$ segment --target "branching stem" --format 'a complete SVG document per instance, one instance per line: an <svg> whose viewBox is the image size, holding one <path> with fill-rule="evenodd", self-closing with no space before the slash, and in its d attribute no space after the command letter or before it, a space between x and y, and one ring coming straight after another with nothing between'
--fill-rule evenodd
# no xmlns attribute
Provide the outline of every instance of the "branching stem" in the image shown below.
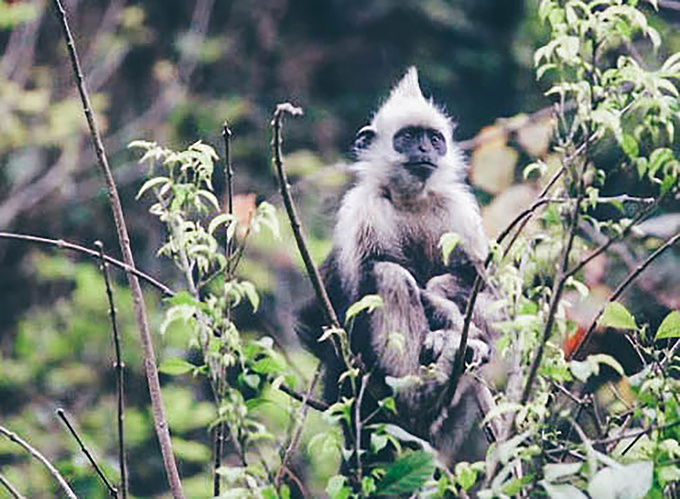
<svg viewBox="0 0 680 499"><path fill-rule="evenodd" d="M0 239L4 239L17 240L34 243L52 246L62 249L72 250L97 259L101 258L99 252L90 249L61 239L56 240L47 238L23 234L6 232L0 232ZM168 296L174 296L175 292L154 278L145 273L118 260L107 255L103 255L106 262L134 275L150 284Z"/></svg>
<svg viewBox="0 0 680 499"><path fill-rule="evenodd" d="M172 451L172 445L164 409L154 350L146 314L146 310L140 285L136 275L128 270L127 275L132 294L134 307L142 345L145 371L150 395L155 428L163 458L163 462L171 492L175 499L184 498L182 486L177 467ZM105 182L113 215L124 262L131 268L135 267L130 241L119 196L95 119L71 32L60 0L53 0L63 32L86 119L88 124L99 167Z"/></svg>
<svg viewBox="0 0 680 499"><path fill-rule="evenodd" d="M10 440L23 448L44 465L57 481L64 492L69 499L77 499L77 497L58 470L38 451L15 433L0 425L0 433Z"/></svg>
<svg viewBox="0 0 680 499"><path fill-rule="evenodd" d="M94 458L81 439L75 429L71 424L62 408L56 410L58 416L64 423L78 444L81 450L88 460L100 478L107 488L111 497L118 498L118 491L113 487L104 474Z"/></svg>

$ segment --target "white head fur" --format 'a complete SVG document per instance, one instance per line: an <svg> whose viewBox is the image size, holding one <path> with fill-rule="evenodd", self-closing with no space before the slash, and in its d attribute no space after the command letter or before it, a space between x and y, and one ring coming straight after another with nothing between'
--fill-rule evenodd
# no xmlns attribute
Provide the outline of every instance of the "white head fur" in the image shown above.
<svg viewBox="0 0 680 499"><path fill-rule="evenodd" d="M406 126L418 126L437 130L445 137L447 149L445 157L441 159L441 167L430 177L428 184L435 186L452 182L462 182L466 172L466 165L459 150L453 141L453 123L443 110L430 99L424 98L419 84L417 69L411 66L404 76L391 91L390 96L373 116L370 127L377 135L369 147L358 152L356 169L361 177L365 164L370 164L371 171L365 174L376 180L387 180L383 174L387 174L404 161L403 156L394 150L392 140L396 132ZM376 165L381 165L380 171L376 171Z"/></svg>

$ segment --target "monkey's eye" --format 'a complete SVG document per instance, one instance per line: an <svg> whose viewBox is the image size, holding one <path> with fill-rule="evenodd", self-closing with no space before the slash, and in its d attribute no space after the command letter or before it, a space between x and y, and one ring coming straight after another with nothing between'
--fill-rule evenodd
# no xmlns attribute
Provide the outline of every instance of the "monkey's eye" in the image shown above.
<svg viewBox="0 0 680 499"><path fill-rule="evenodd" d="M435 130L430 130L429 134L432 145L436 146L444 142L443 136L438 132Z"/></svg>

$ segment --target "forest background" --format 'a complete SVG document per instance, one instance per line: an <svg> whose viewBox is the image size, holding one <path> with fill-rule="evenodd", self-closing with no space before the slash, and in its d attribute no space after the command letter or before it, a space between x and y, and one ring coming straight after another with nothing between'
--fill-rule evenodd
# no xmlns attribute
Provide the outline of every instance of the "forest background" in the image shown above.
<svg viewBox="0 0 680 499"><path fill-rule="evenodd" d="M134 200L149 171L127 144L139 138L180 150L199 139L222 152L222 126L226 120L232 132L236 217L245 221L262 200L281 206L271 159L271 116L277 102L289 101L304 108L304 117L287 122L285 147L287 167L315 261L320 262L328 251L334 209L349 179L345 166L352 138L409 65L417 65L425 92L444 105L459 125L455 134L471 161L470 180L483 206L486 230L492 237L533 200L538 187L522 178L522 168L538 158L550 165L550 103L534 74L533 52L547 41L547 31L532 0L380 0L144 1L65 1L99 124L124 206L137 266L173 289L183 278L171 261L155 256L166 235L144 200ZM96 263L77 254L0 239L0 422L26 436L56 463L82 497L107 496L54 411L63 407L106 469L116 469L114 360L104 283ZM100 180L59 25L50 1L0 1L0 231L37 235L91 246L99 239L114 257L118 247L105 189ZM305 379L311 376L315 361L300 350L292 331L294 310L311 291L285 220L281 218L283 245L264 232L251 238L238 272L258 288L261 300L256 315L245 305L234 316L240 330L272 338ZM115 286L126 368L126 416L131 493L143 497L165 494L167 487L153 426L130 298L123 273L115 273ZM185 490L189 497L209 496L212 484L210 423L217 417L207 389L200 377L162 375L165 403ZM637 319L655 329L670 310L679 308L678 252L659 259L623 300ZM10 441L0 440L0 471L31 497L49 497L55 485L39 464L27 459ZM157 290L144 289L159 360L185 355L191 332L175 322L161 335L165 306ZM658 13L649 6L649 22L661 35L668 53L680 52L680 1L660 0ZM587 276L589 286L605 292L636 258L622 249L615 258L603 258ZM323 490L338 461L305 463L305 457L298 464L312 490ZM652 190L629 171L609 177L606 189L642 197ZM675 232L680 223L672 211L647 234ZM307 443L323 420L313 415L303 437ZM226 189L220 175L215 177L215 190L222 198ZM604 160L614 164L621 159L619 150ZM650 42L640 40L642 53ZM276 420L275 406L267 416Z"/></svg>

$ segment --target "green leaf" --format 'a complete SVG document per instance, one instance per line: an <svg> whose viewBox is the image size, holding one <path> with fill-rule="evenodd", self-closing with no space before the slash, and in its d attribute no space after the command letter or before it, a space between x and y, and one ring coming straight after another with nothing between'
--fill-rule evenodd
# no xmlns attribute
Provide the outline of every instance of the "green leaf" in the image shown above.
<svg viewBox="0 0 680 499"><path fill-rule="evenodd" d="M346 485L346 478L341 475L337 475L330 478L327 485L325 490L328 495L330 499L347 499L350 495L350 489Z"/></svg>
<svg viewBox="0 0 680 499"><path fill-rule="evenodd" d="M280 239L280 232L279 223L276 214L276 208L268 202L264 201L259 204L255 213L250 222L253 232L257 233L260 231L261 225L267 227L276 239Z"/></svg>
<svg viewBox="0 0 680 499"><path fill-rule="evenodd" d="M243 381L246 385L255 390L259 388L260 384L260 376L259 376L255 374L247 374L243 376Z"/></svg>
<svg viewBox="0 0 680 499"><path fill-rule="evenodd" d="M462 240L459 234L451 232L447 232L442 235L440 239L439 244L442 250L442 255L445 265L449 265L450 256L454 249L460 244Z"/></svg>
<svg viewBox="0 0 680 499"><path fill-rule="evenodd" d="M418 451L407 454L400 458L389 466L386 473L378 483L376 487L376 495L401 494L409 494L419 489L431 476L435 469L432 457L429 453L422 451Z"/></svg>
<svg viewBox="0 0 680 499"><path fill-rule="evenodd" d="M383 306L382 298L378 295L373 294L371 295L366 295L349 307L346 313L345 322L346 324L361 312L366 311L371 314L375 309Z"/></svg>
<svg viewBox="0 0 680 499"><path fill-rule="evenodd" d="M620 145L624 152L629 158L634 159L639 156L639 147L637 142L633 136L624 132Z"/></svg>
<svg viewBox="0 0 680 499"><path fill-rule="evenodd" d="M653 151L650 156L648 169L649 171L649 175L652 176L666 163L673 160L674 156L672 150L668 148L658 148Z"/></svg>
<svg viewBox="0 0 680 499"><path fill-rule="evenodd" d="M465 490L469 489L476 483L478 474L476 470L467 462L460 462L456 464L454 471L456 482Z"/></svg>
<svg viewBox="0 0 680 499"><path fill-rule="evenodd" d="M243 281L240 283L242 289L249 301L253 309L253 312L257 312L259 305L260 299L254 284L248 281Z"/></svg>
<svg viewBox="0 0 680 499"><path fill-rule="evenodd" d="M180 375L185 374L194 370L198 366L196 366L181 358L177 357L171 357L164 360L158 368L159 372L169 375Z"/></svg>
<svg viewBox="0 0 680 499"><path fill-rule="evenodd" d="M680 337L680 312L676 310L669 313L664 319L658 329L656 335L656 340L667 338L675 338Z"/></svg>
<svg viewBox="0 0 680 499"><path fill-rule="evenodd" d="M155 177L145 182L140 189L136 195L136 199L140 199L143 194L148 190L159 185L168 183L172 182L170 178L162 176L158 177Z"/></svg>
<svg viewBox="0 0 680 499"><path fill-rule="evenodd" d="M226 224L230 227L236 220L234 216L226 213L222 213L214 217L210 222L208 228L208 233L212 235L217 228L222 224Z"/></svg>
<svg viewBox="0 0 680 499"><path fill-rule="evenodd" d="M212 192L202 189L197 191L197 194L202 197L206 199L212 206L216 211L220 211L219 202L217 198Z"/></svg>
<svg viewBox="0 0 680 499"><path fill-rule="evenodd" d="M285 368L285 364L281 360L274 357L266 357L253 363L252 370L260 374L280 374Z"/></svg>
<svg viewBox="0 0 680 499"><path fill-rule="evenodd" d="M386 447L389 439L386 435L374 433L370 433L371 451L376 454Z"/></svg>
<svg viewBox="0 0 680 499"><path fill-rule="evenodd" d="M131 142L130 142L127 147L130 148L140 148L148 150L157 147L157 143L156 142L152 142L141 140L135 140Z"/></svg>
<svg viewBox="0 0 680 499"><path fill-rule="evenodd" d="M652 486L654 464L650 461L644 461L628 465L604 468L595 474L589 484L587 490L591 497L601 499L626 499L643 498Z"/></svg>
<svg viewBox="0 0 680 499"><path fill-rule="evenodd" d="M623 305L617 302L609 302L606 306L602 315L598 321L598 326L611 327L621 329L637 329L637 325L633 316Z"/></svg>
<svg viewBox="0 0 680 499"><path fill-rule="evenodd" d="M207 463L210 459L211 453L211 449L200 442L185 440L176 436L172 438L173 451L181 460L196 463Z"/></svg>

